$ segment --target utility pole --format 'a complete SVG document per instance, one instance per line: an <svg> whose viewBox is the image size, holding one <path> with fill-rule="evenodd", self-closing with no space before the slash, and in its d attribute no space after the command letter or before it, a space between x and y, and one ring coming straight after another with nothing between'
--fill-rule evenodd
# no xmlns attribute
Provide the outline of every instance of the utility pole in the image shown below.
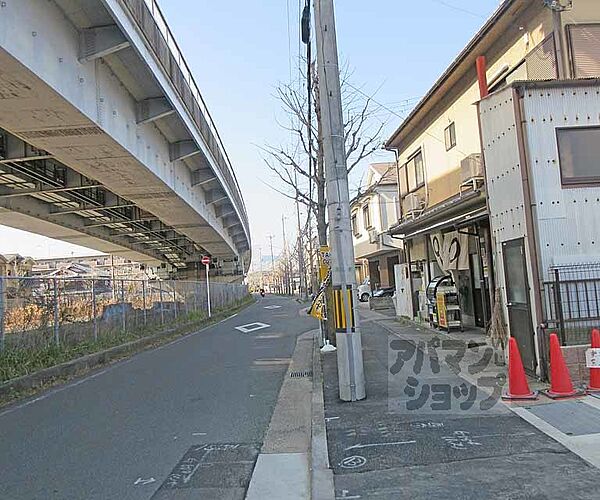
<svg viewBox="0 0 600 500"><path fill-rule="evenodd" d="M310 0L305 0L305 5L303 9L301 20L301 37L302 41L306 46L306 61L307 65L306 72L307 108L307 132L308 158L308 167L309 199L312 201L313 167L313 154L312 101L312 52L311 29ZM314 281L315 276L313 262L313 255L312 226L311 219L313 208L310 203L307 212L307 219L309 246L308 245L309 269L309 280L306 279L306 261L304 258L304 252L302 249L302 260L303 274L305 278L305 298L308 298L308 283L310 280L311 289L314 291L316 287ZM299 219L298 199L296 199L296 203ZM298 222L299 228L299 239L300 237L300 222ZM297 172L295 171L296 180L297 178Z"/></svg>
<svg viewBox="0 0 600 500"><path fill-rule="evenodd" d="M297 240L298 250L298 261L299 283L299 296L306 298L307 296L307 288L305 285L305 266L304 253L302 245L302 233L300 212L299 201L297 196L296 199L297 228L298 234ZM296 186L297 184L297 172L294 172Z"/></svg>
<svg viewBox="0 0 600 500"><path fill-rule="evenodd" d="M282 252L283 256L283 284L285 293L289 294L291 290L290 282L289 263L289 257L287 249L286 237L285 224L285 217L286 216L282 215L282 221L283 243L283 248Z"/></svg>
<svg viewBox="0 0 600 500"><path fill-rule="evenodd" d="M315 14L317 59L319 79L318 83L321 100L321 116L323 131L323 143L329 237L331 248L331 272L334 299L336 339L338 362L339 396L344 401L356 401L366 398L361 339L356 302L355 262L351 228L349 195L340 83L333 0L314 0Z"/></svg>
<svg viewBox="0 0 600 500"><path fill-rule="evenodd" d="M116 292L115 287L116 279L115 272L114 255L111 254L111 273L112 281L111 285L112 291L112 300L116 302Z"/></svg>
<svg viewBox="0 0 600 500"><path fill-rule="evenodd" d="M273 286L275 278L274 258L273 247L273 240L274 236L273 235L269 235L266 237L268 237L270 241L271 261L271 278L270 282L271 286Z"/></svg>
<svg viewBox="0 0 600 500"><path fill-rule="evenodd" d="M262 251L262 247L259 246L259 261L261 289L264 289L264 283L263 264Z"/></svg>

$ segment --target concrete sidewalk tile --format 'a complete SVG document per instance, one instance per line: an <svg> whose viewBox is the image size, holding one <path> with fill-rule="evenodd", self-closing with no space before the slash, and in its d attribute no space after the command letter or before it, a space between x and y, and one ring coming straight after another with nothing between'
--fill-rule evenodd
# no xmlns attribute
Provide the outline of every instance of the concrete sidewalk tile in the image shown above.
<svg viewBox="0 0 600 500"><path fill-rule="evenodd" d="M307 453L275 453L273 454L263 454L259 455L246 497L246 500L284 499L289 500L310 500L309 483L309 463Z"/></svg>
<svg viewBox="0 0 600 500"><path fill-rule="evenodd" d="M291 377L291 373L298 372L304 374L312 372L312 335L303 334L298 338L291 362L282 385L275 408L265 438L261 453L293 453L308 452L310 447L311 423L312 380L309 376L298 377Z"/></svg>

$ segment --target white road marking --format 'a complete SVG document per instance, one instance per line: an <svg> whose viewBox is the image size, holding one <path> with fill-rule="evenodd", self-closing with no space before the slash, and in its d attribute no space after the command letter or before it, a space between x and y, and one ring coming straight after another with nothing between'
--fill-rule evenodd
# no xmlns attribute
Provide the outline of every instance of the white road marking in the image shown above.
<svg viewBox="0 0 600 500"><path fill-rule="evenodd" d="M348 468L352 469L364 466L367 462L366 458L361 456L356 455L354 456L344 458L340 464L342 468Z"/></svg>
<svg viewBox="0 0 600 500"><path fill-rule="evenodd" d="M354 445L344 449L346 450L344 451L350 451L348 450L367 448L369 447L386 446L402 445L409 444L414 444L416 443L415 439L410 441L406 441L392 442L382 443L360 444Z"/></svg>
<svg viewBox="0 0 600 500"><path fill-rule="evenodd" d="M249 333L260 330L270 327L271 325L259 322L256 322L252 323L235 327L235 329L243 333Z"/></svg>
<svg viewBox="0 0 600 500"><path fill-rule="evenodd" d="M258 359L253 362L254 365L262 366L279 365L289 365L291 361L291 358L261 358L263 359Z"/></svg>
<svg viewBox="0 0 600 500"><path fill-rule="evenodd" d="M332 420L340 419L340 417L339 416L335 416L333 417L327 417L326 416L325 421L328 422Z"/></svg>
<svg viewBox="0 0 600 500"><path fill-rule="evenodd" d="M467 449L468 446L482 446L482 444L472 440L474 439L470 436L470 432L458 430L454 432L452 436L443 436L442 439L454 449L461 450Z"/></svg>
<svg viewBox="0 0 600 500"><path fill-rule="evenodd" d="M283 306L277 305L268 305L270 306L265 306L264 309L272 310L274 309L278 309L282 307Z"/></svg>
<svg viewBox="0 0 600 500"><path fill-rule="evenodd" d="M335 496L336 500L353 500L363 498L359 495L348 495L349 491L347 490L342 490L342 496Z"/></svg>
<svg viewBox="0 0 600 500"><path fill-rule="evenodd" d="M156 482L156 479L153 477L147 478L149 479L144 479L140 477L132 484L137 485L145 485L150 484Z"/></svg>
<svg viewBox="0 0 600 500"><path fill-rule="evenodd" d="M188 475L186 475L183 479L183 483L187 484L192 478L195 473L198 469L200 467L201 463L199 460L198 462L191 470Z"/></svg>
<svg viewBox="0 0 600 500"><path fill-rule="evenodd" d="M531 433L527 433L513 434L514 433L506 434L493 434L481 435L473 436L473 438L478 438L497 437L501 437L505 438L510 437L516 437L531 436L536 434L532 432Z"/></svg>
<svg viewBox="0 0 600 500"><path fill-rule="evenodd" d="M192 436L206 436L207 434L208 433L200 432L194 432L193 431Z"/></svg>

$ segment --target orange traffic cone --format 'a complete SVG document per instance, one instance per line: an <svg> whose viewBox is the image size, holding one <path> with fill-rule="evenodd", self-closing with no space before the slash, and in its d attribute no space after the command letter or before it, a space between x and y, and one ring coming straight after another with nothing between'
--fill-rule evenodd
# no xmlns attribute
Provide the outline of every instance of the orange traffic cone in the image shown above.
<svg viewBox="0 0 600 500"><path fill-rule="evenodd" d="M600 392L600 368L590 368L590 379L588 387L588 392ZM597 329L593 329L591 339L591 349L600 349L600 331Z"/></svg>
<svg viewBox="0 0 600 500"><path fill-rule="evenodd" d="M530 390L522 362L516 339L510 336L509 343L508 386L508 391L502 394L502 399L507 400L528 400L537 399L537 393Z"/></svg>
<svg viewBox="0 0 600 500"><path fill-rule="evenodd" d="M550 377L551 387L547 390L543 391L547 396L553 399L571 397L581 395L582 391L575 390L573 386L569 372L563 357L562 352L558 338L553 332L550 336Z"/></svg>

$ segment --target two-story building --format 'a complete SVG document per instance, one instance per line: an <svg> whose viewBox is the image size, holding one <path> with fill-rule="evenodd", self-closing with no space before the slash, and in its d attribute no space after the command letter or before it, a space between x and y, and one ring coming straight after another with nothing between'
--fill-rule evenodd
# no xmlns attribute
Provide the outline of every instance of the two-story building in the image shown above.
<svg viewBox="0 0 600 500"><path fill-rule="evenodd" d="M504 0L491 17L465 47L387 142L386 147L396 152L398 161L400 221L390 232L405 239L408 286L415 300L410 301L412 316L425 318L427 306L425 296L427 284L439 274L452 274L458 290L464 323L483 327L489 322L496 288L500 290L503 303L508 303L503 277L496 284L499 267L496 240L503 223L493 211L502 204L490 205L479 116L477 104L485 96L522 81L547 81L576 78L588 78L600 75L600 3L596 0ZM535 348L525 349L524 336L533 347L536 328L513 325L511 334L523 329L519 344L530 358L526 364L531 372L537 365ZM539 282L542 278L530 275L530 283ZM540 305L537 321L545 316ZM555 142L556 138L551 134L546 138ZM573 104L566 101L562 103L567 108Z"/></svg>
<svg viewBox="0 0 600 500"><path fill-rule="evenodd" d="M394 266L400 262L401 241L393 238L387 231L398 221L398 193L396 164L392 162L371 164L367 167L365 188L351 202L351 218L353 234L353 242L356 262L357 282L362 283L368 276L372 290L382 287L391 287L395 286Z"/></svg>

